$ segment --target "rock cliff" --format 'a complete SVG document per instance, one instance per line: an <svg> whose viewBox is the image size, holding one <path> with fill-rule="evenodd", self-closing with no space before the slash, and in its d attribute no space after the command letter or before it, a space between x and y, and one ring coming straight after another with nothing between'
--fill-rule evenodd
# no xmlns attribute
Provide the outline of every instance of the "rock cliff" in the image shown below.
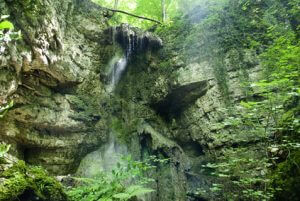
<svg viewBox="0 0 300 201"><path fill-rule="evenodd" d="M210 64L205 62L183 62L177 54L166 54L162 49L162 41L156 36L125 25L112 29L107 22L109 15L107 11L87 0L30 0L26 1L7 0L0 2L0 15L8 14L18 29L22 31L22 39L10 45L5 53L0 56L0 100L3 102L12 98L15 103L4 120L0 120L0 139L12 145L12 154L30 164L43 166L53 174L58 175L75 173L82 158L91 152L105 145L109 140L111 133L115 133L118 143L126 146L129 153L137 160L154 154L163 158L171 158L168 164L158 167L154 175L156 181L153 187L158 189L158 193L152 195L150 200L170 201L176 200L181 201L188 200L188 192L211 181L202 172L201 165L209 156L209 151L241 139L230 136L230 132L223 128L217 128L213 125L221 121L227 116L220 111L226 103ZM107 66L117 51L127 50L132 45L146 51L136 51L128 64L127 69L113 94L107 90ZM237 102L243 98L237 69L228 67L230 97ZM251 79L256 80L260 67L256 65L248 70ZM220 136L217 130L222 130L225 137ZM121 46L116 45L113 40L117 41ZM167 66L162 66L167 59Z"/></svg>

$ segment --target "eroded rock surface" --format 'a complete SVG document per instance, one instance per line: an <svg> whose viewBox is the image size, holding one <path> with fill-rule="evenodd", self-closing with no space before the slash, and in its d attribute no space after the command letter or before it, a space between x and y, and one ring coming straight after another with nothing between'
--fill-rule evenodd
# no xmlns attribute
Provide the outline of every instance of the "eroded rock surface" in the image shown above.
<svg viewBox="0 0 300 201"><path fill-rule="evenodd" d="M48 1L44 0L21 1L15 0L0 1L0 14L9 14L17 29L22 29L23 39L11 44L5 53L0 56L0 101L15 100L14 108L10 110L4 119L0 120L0 139L12 145L11 152L19 158L24 160L30 164L41 165L55 175L74 173L83 157L88 153L105 146L109 139L109 135L113 130L118 140L135 159L142 159L150 155L156 155L162 158L170 158L169 163L156 169L154 187L159 191L150 196L148 200L181 201L188 200L187 193L192 189L207 185L212 182L202 174L202 165L209 155L210 150L242 140L244 136L231 136L228 129L214 125L223 121L226 116L220 109L225 107L225 99L210 63L195 61L185 62L177 53L160 51L144 51L148 50L157 50L162 47L162 40L151 33L145 32L127 25L122 25L113 29L107 26L106 11L87 0ZM105 86L106 66L116 53L114 39L121 45L126 54L129 48L133 48L133 53L141 52L129 61L126 70L113 94L107 92ZM244 98L238 70L233 66L227 66L229 93L232 100L238 102ZM250 80L256 80L259 72L259 65L254 65L247 70Z"/></svg>
<svg viewBox="0 0 300 201"><path fill-rule="evenodd" d="M152 33L143 31L140 29L134 27L127 24L120 24L122 25L116 27L112 27L110 30L112 35L112 40L114 40L118 42L126 51L131 51L134 53L139 53L144 52L148 50L157 50L163 46L163 41L157 36Z"/></svg>
<svg viewBox="0 0 300 201"><path fill-rule="evenodd" d="M14 145L15 154L29 163L42 165L55 174L65 174L75 171L82 156L106 140L107 129L100 105L104 90L99 79L100 68L107 62L108 56L103 44L105 38L101 31L107 28L106 19L103 15L103 10L98 6L88 1L52 1L37 0L33 1L6 1L0 3L1 14L8 14L16 27L22 31L22 39L10 45L4 55L0 55L0 61L1 88L0 99L4 101L9 98L15 101L14 107L0 124L0 139Z"/></svg>
<svg viewBox="0 0 300 201"><path fill-rule="evenodd" d="M164 99L153 105L154 109L162 116L167 120L169 120L177 116L180 116L184 109L185 109L189 106L194 104L194 102L202 96L204 96L208 89L208 85L206 80L203 81L195 82L187 84L173 88L170 92Z"/></svg>

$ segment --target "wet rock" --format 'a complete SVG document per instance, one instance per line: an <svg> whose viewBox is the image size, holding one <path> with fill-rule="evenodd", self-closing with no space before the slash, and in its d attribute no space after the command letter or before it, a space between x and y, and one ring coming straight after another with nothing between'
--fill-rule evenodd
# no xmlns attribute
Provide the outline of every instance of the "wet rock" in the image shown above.
<svg viewBox="0 0 300 201"><path fill-rule="evenodd" d="M116 27L112 27L109 32L111 33L112 40L116 41L127 51L140 52L144 52L148 50L157 50L163 46L163 42L162 41L159 37L154 34L150 32L145 32L140 29L131 26L127 24L123 24L121 25Z"/></svg>

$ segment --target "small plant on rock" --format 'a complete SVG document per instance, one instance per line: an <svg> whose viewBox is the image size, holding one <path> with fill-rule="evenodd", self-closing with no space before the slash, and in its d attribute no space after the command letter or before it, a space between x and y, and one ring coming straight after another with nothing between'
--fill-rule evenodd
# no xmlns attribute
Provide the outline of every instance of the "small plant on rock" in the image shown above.
<svg viewBox="0 0 300 201"><path fill-rule="evenodd" d="M17 40L21 38L21 33L20 31L16 32L12 31L14 30L14 25L9 21L6 19L10 16L6 15L4 15L0 17L0 56L6 49L7 44L13 40Z"/></svg>
<svg viewBox="0 0 300 201"><path fill-rule="evenodd" d="M79 182L79 186L72 189L68 192L68 194L72 200L93 201L123 201L134 200L137 196L141 196L154 191L154 190L145 186L154 180L146 176L145 176L147 172L156 167L151 164L154 163L163 163L167 161L165 160L158 159L154 157L150 157L149 159L142 162L140 161L134 161L130 156L123 158L122 163L118 163L116 168L111 171L111 173L104 172L97 177L93 179L87 178L74 178Z"/></svg>

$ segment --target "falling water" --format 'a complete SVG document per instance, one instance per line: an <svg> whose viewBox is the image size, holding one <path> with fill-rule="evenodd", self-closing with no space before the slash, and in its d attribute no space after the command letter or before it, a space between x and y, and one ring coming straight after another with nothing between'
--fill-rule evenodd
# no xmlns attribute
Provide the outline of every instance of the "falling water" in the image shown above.
<svg viewBox="0 0 300 201"><path fill-rule="evenodd" d="M121 159L122 156L126 156L128 153L126 146L117 142L114 136L116 134L112 133L111 132L108 142L100 147L99 149L87 155L81 162L76 174L79 176L84 177L93 177L100 174L101 172L105 172L108 173L112 171L117 165L117 164Z"/></svg>
<svg viewBox="0 0 300 201"><path fill-rule="evenodd" d="M128 61L126 57L124 56L115 56L112 60L109 65L110 65L109 74L109 81L108 90L109 92L113 92L116 86L119 82L124 72L125 72Z"/></svg>
<svg viewBox="0 0 300 201"><path fill-rule="evenodd" d="M135 44L133 39L131 38L134 38L133 35L127 34L129 35L124 36L124 40L126 45L125 50L125 54L121 56L119 55L114 56L109 64L109 80L108 91L112 93L119 82L126 69L128 62L130 59L135 48L134 49ZM113 29L112 32L113 44L115 44L115 29Z"/></svg>

